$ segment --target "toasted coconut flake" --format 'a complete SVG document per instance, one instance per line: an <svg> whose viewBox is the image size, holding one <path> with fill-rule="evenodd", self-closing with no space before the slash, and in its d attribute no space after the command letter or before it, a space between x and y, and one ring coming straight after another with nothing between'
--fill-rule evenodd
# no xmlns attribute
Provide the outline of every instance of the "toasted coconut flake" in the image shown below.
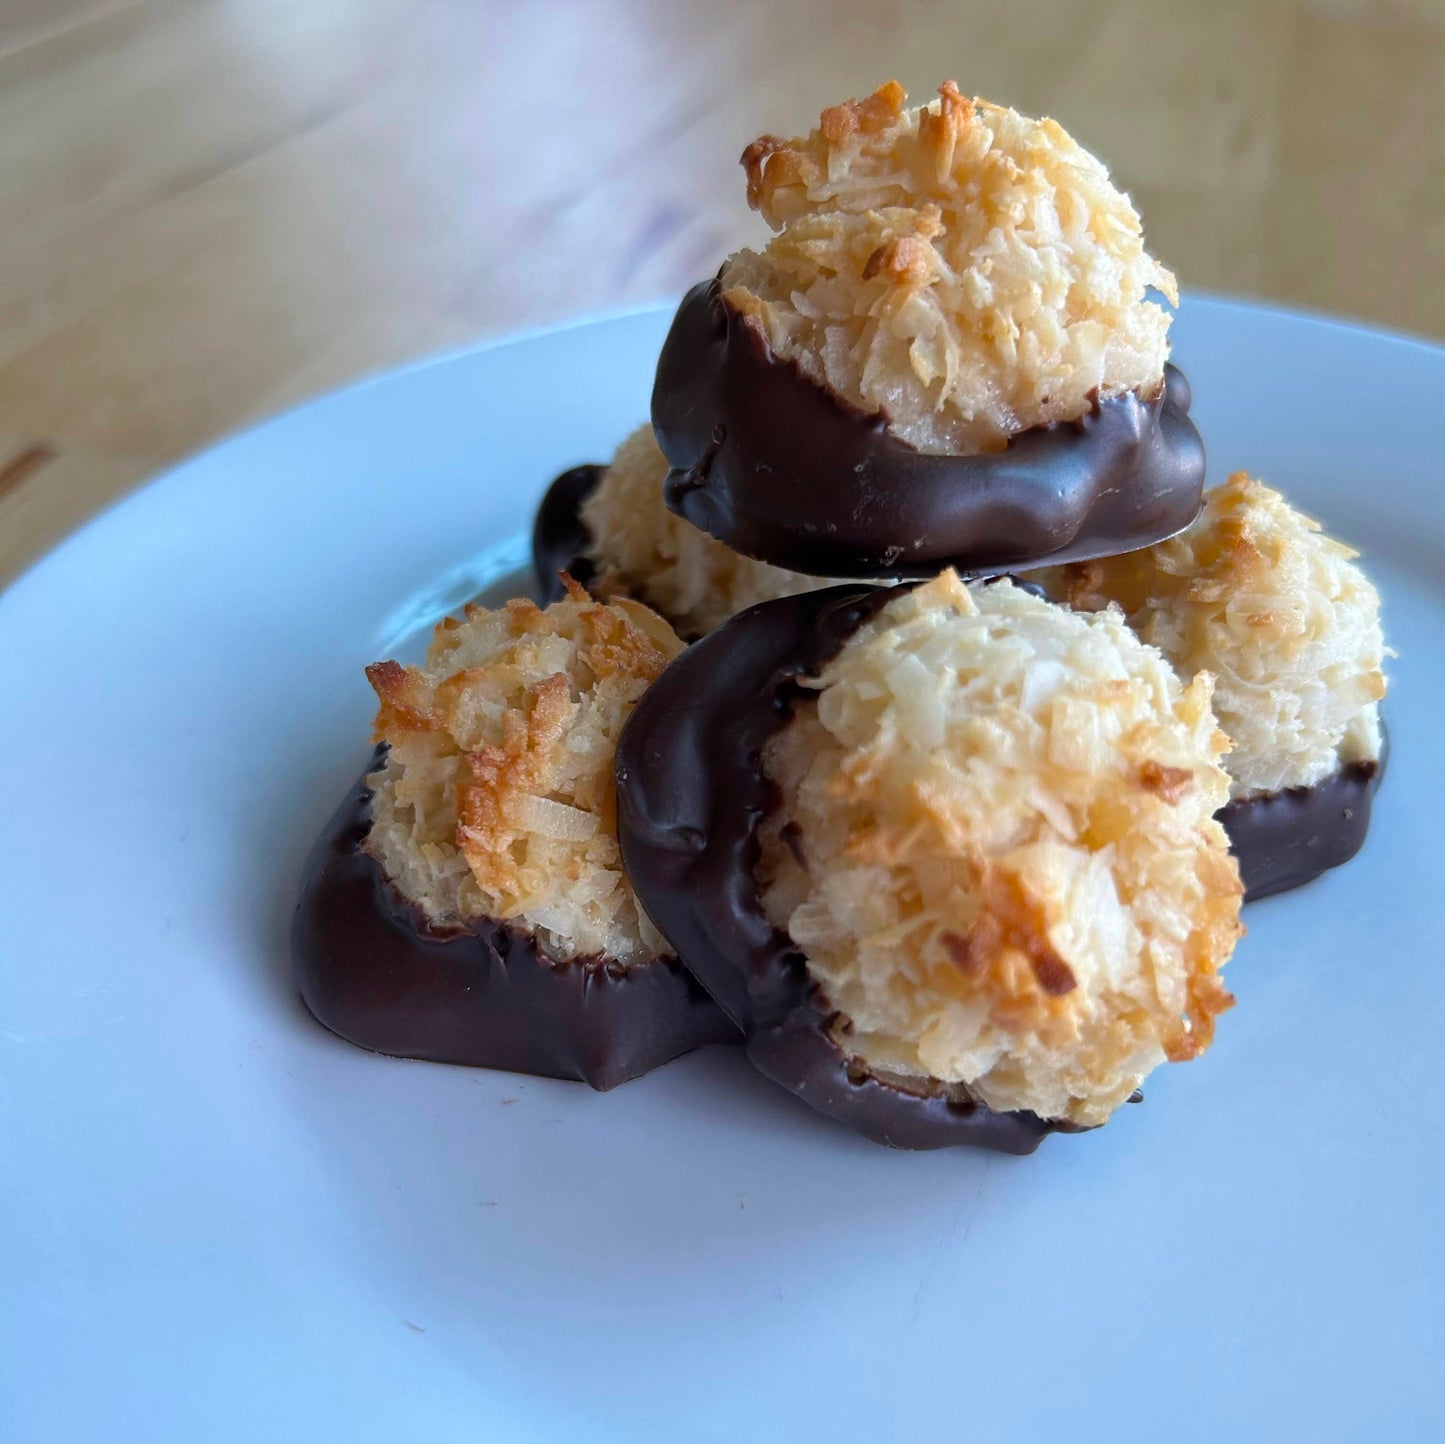
<svg viewBox="0 0 1445 1444"><path fill-rule="evenodd" d="M758 325L773 351L865 413L885 412L896 435L927 452L968 453L997 448L1020 429L1082 416L1097 396L1158 389L1168 353L1169 312L1145 294L1151 287L1177 302L1174 277L1144 251L1141 222L1129 199L1112 185L1106 168L1056 124L962 96L950 80L930 106L905 111L903 90L893 81L865 100L828 109L810 136L787 141L764 135L743 153L750 202L777 233L763 250L736 252L721 275L726 301Z"/></svg>
<svg viewBox="0 0 1445 1444"><path fill-rule="evenodd" d="M1141 638L1162 650L1183 676L1203 669L1215 675L1214 710L1234 745L1226 760L1234 797L1316 784L1345 763L1379 760L1381 744L1379 704L1386 691L1378 592L1354 561L1357 553L1323 533L1317 523L1290 507L1280 494L1239 471L1209 494L1199 521L1181 535L1142 551L1036 574L1048 590L1077 609L1093 610L1117 603Z"/></svg>
<svg viewBox="0 0 1445 1444"><path fill-rule="evenodd" d="M1206 674L1182 685L1162 656L1132 635L1118 611L1076 615L1004 582L968 587L947 573L885 606L812 685L817 696L771 744L765 762L784 799L764 831L759 877L770 920L790 933L837 1016L833 1033L840 1046L882 1075L961 1084L990 1107L1091 1124L1104 1122L1156 1064L1197 1056L1212 1039L1215 1017L1232 1003L1218 974L1239 936L1240 881L1215 813L1229 792Z"/></svg>
<svg viewBox="0 0 1445 1444"><path fill-rule="evenodd" d="M589 555L598 569L595 591L618 602L625 593L640 598L666 616L685 635L700 636L716 628L735 613L757 603L833 584L832 580L791 572L741 555L668 510L662 494L668 466L649 425L644 425L625 440L581 511L593 544Z"/></svg>
<svg viewBox="0 0 1445 1444"><path fill-rule="evenodd" d="M386 760L371 780L373 824L367 845L395 886L435 924L456 926L481 917L508 919L533 929L552 957L595 956L626 966L669 951L642 914L623 875L616 835L612 764L617 736L637 699L682 645L664 621L634 601L599 604L573 585L567 598L544 611L528 600L513 601L497 611L469 606L464 620L448 619L437 628L426 662L420 669L385 661L367 669L380 703L375 735L390 745Z"/></svg>

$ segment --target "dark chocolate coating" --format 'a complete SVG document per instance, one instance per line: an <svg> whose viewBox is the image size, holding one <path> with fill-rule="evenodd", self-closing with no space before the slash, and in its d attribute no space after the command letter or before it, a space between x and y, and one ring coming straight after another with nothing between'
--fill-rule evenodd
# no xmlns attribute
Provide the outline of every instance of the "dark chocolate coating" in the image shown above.
<svg viewBox="0 0 1445 1444"><path fill-rule="evenodd" d="M363 777L335 814L309 856L292 930L292 953L301 995L313 1015L331 1031L365 1049L405 1057L585 1081L598 1090L609 1089L705 1043L738 1041L738 1032L674 958L612 969L593 958L561 962L542 957L530 931L489 919L466 931L433 929L416 908L399 898L374 859L360 846L370 829L370 792Z"/></svg>
<svg viewBox="0 0 1445 1444"><path fill-rule="evenodd" d="M1230 801L1218 814L1238 861L1247 903L1304 885L1330 869L1349 861L1360 849L1368 832L1373 796L1384 774L1385 755L1377 762L1347 764L1319 783Z"/></svg>
<svg viewBox="0 0 1445 1444"><path fill-rule="evenodd" d="M696 285L683 299L661 353L652 398L653 427L671 468L665 488L668 507L736 550L785 568L819 576L931 576L949 565L973 574L1114 555L1153 544L1189 526L1202 505L1205 460L1202 440L1188 416L1190 389L1182 373L1167 365L1162 393L1150 400L1133 393L1103 400L1079 421L1033 428L1014 437L1004 450L968 456L924 454L891 434L885 415L861 413L772 353L756 324L731 311L715 280Z"/></svg>
<svg viewBox="0 0 1445 1444"><path fill-rule="evenodd" d="M1032 1152L1046 1133L1068 1127L1025 1112L996 1114L958 1089L919 1095L871 1075L842 1052L829 1032L835 1014L810 978L804 957L763 914L755 873L760 851L757 828L779 803L777 788L763 775L762 750L768 739L788 722L801 691L795 679L816 674L857 630L902 588L844 585L766 603L743 612L676 659L636 705L617 749L618 827L626 870L648 914L728 1015L745 1031L748 1056L755 1066L814 1107L880 1143L911 1150L968 1144L1019 1154Z"/></svg>
<svg viewBox="0 0 1445 1444"><path fill-rule="evenodd" d="M588 585L596 570L586 554L591 538L580 516L580 508L596 487L605 469L601 464L585 464L566 471L555 478L544 495L535 517L532 533L532 558L541 600L546 605L558 600L566 593L558 575L565 571L583 586Z"/></svg>

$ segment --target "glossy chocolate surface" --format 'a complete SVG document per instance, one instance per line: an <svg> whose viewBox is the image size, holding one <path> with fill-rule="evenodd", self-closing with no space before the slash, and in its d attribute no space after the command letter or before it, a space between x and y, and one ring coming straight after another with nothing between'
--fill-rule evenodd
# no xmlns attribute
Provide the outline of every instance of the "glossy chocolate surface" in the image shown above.
<svg viewBox="0 0 1445 1444"><path fill-rule="evenodd" d="M541 956L531 932L491 920L464 932L435 929L387 883L378 864L361 846L370 826L369 791L361 780L320 836L307 863L292 932L293 960L302 997L315 1017L331 1031L364 1048L398 1056L585 1081L598 1090L610 1089L702 1044L738 1041L737 1032L693 978L671 959L619 969L594 960L554 961Z"/></svg>
<svg viewBox="0 0 1445 1444"><path fill-rule="evenodd" d="M715 280L695 286L682 301L660 356L652 399L653 427L671 468L665 490L669 508L738 551L782 567L820 576L929 576L950 565L972 574L1113 555L1155 543L1191 524L1202 505L1204 446L1188 415L1191 391L1182 373L1168 365L1161 394L1150 400L1131 394L1105 400L1078 422L1039 427L1019 434L1001 451L969 456L922 453L889 433L884 415L860 413L771 352L758 327L726 306Z"/></svg>
<svg viewBox="0 0 1445 1444"><path fill-rule="evenodd" d="M599 464L585 464L566 471L555 478L544 495L535 517L531 537L533 565L541 601L546 604L559 600L566 592L558 576L565 571L584 587L589 584L596 569L586 555L591 538L580 516L580 508L595 489L606 468Z"/></svg>
<svg viewBox="0 0 1445 1444"><path fill-rule="evenodd" d="M880 1143L911 1150L968 1144L1014 1153L1031 1153L1045 1134L1066 1127L1027 1113L994 1113L959 1090L920 1095L873 1076L843 1053L830 1034L834 1014L808 974L804 958L764 916L754 873L759 855L758 827L779 802L776 787L762 774L762 747L789 720L801 691L795 679L816 674L899 589L843 585L767 603L744 612L681 655L646 693L626 725L617 753L618 825L628 875L649 914L677 952L744 1032L749 1057L760 1070L816 1108Z"/></svg>
<svg viewBox="0 0 1445 1444"><path fill-rule="evenodd" d="M1238 859L1247 903L1304 885L1325 872L1350 860L1360 849L1368 832L1373 796L1384 774L1385 756L1380 761L1346 765L1320 783L1231 801L1218 815Z"/></svg>

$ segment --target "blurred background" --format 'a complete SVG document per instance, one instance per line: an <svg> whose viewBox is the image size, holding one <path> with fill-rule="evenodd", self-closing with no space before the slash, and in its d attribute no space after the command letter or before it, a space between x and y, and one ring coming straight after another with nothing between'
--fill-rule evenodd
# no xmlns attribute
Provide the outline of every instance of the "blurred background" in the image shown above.
<svg viewBox="0 0 1445 1444"><path fill-rule="evenodd" d="M823 107L898 77L919 103L951 76L968 92L1055 117L1106 160L1143 213L1151 250L1192 286L1342 314L1433 338L1445 335L1445 0L937 0L573 0L0 0L0 583L106 501L221 434L369 372L505 331L672 295L762 230L745 206L738 153L759 132L807 130Z"/></svg>

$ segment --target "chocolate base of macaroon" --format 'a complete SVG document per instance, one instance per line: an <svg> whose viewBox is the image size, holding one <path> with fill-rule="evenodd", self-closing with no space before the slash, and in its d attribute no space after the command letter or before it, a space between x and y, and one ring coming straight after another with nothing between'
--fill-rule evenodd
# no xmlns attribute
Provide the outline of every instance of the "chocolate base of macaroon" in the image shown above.
<svg viewBox="0 0 1445 1444"><path fill-rule="evenodd" d="M1380 760L1344 765L1320 783L1232 800L1218 814L1240 867L1247 903L1302 886L1356 856L1368 833L1373 797L1383 776L1386 756L1383 748Z"/></svg>
<svg viewBox="0 0 1445 1444"><path fill-rule="evenodd" d="M363 777L326 827L308 859L292 931L292 951L299 989L309 1010L327 1029L366 1049L390 1055L583 1081L600 1090L610 1089L706 1043L739 1041L736 1029L674 958L611 968L595 959L556 961L542 955L530 931L490 919L464 931L433 928L416 907L400 898L362 844L370 829L370 792Z"/></svg>
<svg viewBox="0 0 1445 1444"><path fill-rule="evenodd" d="M541 601L545 605L561 599L566 593L559 574L566 572L582 586L587 586L596 570L587 555L592 539L580 515L581 507L596 488L606 468L599 464L585 464L561 473L549 486L535 516L531 537L533 565Z"/></svg>
<svg viewBox="0 0 1445 1444"><path fill-rule="evenodd" d="M653 428L671 468L664 490L670 509L739 552L790 570L821 576L932 576L948 565L970 575L1082 560L1139 549L1169 537L1194 522L1203 502L1204 446L1188 415L1191 388L1178 368L1166 365L1164 385L1152 399L1132 392L1100 401L1079 421L1035 427L1013 437L1003 450L967 456L923 453L889 432L886 413L863 414L772 352L757 323L732 310L715 280L696 285L683 299L662 350L652 397Z"/></svg>
<svg viewBox="0 0 1445 1444"><path fill-rule="evenodd" d="M760 825L781 803L777 787L763 774L763 747L789 720L802 693L796 679L817 674L856 631L903 588L843 585L770 602L743 612L680 656L642 697L625 727L617 750L618 824L625 868L647 913L729 1016L744 1030L749 1058L761 1071L819 1110L883 1145L919 1150L966 1144L1017 1154L1031 1153L1047 1133L1076 1128L1026 1112L995 1113L957 1087L918 1091L873 1074L860 1059L847 1057L834 1037L835 1014L808 972L806 958L764 915L756 874Z"/></svg>

